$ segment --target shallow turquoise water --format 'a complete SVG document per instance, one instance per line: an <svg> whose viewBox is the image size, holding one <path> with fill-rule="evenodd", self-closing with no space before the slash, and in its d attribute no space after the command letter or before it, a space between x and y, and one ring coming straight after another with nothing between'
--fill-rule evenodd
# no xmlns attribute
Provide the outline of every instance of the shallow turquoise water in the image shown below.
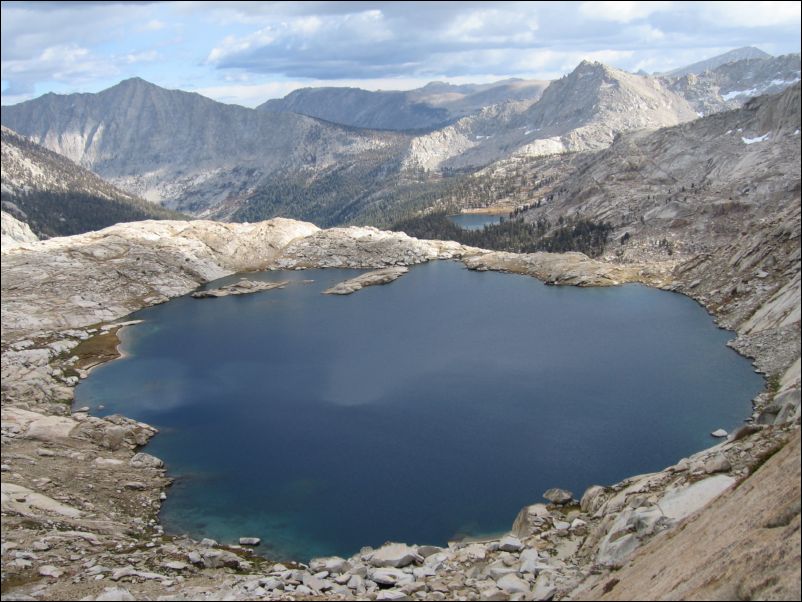
<svg viewBox="0 0 802 602"><path fill-rule="evenodd" d="M393 540L444 545L449 538L508 530L520 507L538 501L545 488L560 486L580 495L588 485L611 483L634 474L660 469L712 443L708 433L717 428L734 429L749 412L751 399L763 386L749 363L724 345L732 334L717 328L704 310L689 298L636 285L591 289L547 286L530 277L467 271L459 263L435 262L414 268L398 281L343 297L320 295L323 289L358 273L352 270L316 270L248 275L251 279L295 281L286 288L246 296L198 300L186 296L132 315L147 321L122 333L128 357L99 367L76 390L77 405L105 405L104 414L120 412L162 429L145 450L164 459L176 480L162 511L166 529L230 542L241 536L261 536L266 555L299 560L326 554L350 555L363 546Z"/></svg>

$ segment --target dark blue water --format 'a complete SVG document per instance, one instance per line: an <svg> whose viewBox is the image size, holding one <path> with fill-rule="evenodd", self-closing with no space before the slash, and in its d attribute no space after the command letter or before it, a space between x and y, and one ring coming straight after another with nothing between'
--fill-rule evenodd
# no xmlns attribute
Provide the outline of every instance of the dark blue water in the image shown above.
<svg viewBox="0 0 802 602"><path fill-rule="evenodd" d="M356 273L345 269L249 275L264 280L294 279L289 287L247 296L200 300L185 297L134 314L147 323L124 330L124 348L131 356L99 367L77 388L77 405L105 404L104 414L120 412L162 429L146 450L164 459L176 480L161 514L167 530L230 541L242 536L261 536L269 556L300 559L327 554L351 555L365 545L379 545L388 540L440 544L455 536L508 530L518 510L555 485L580 494L591 483L611 483L633 474L660 469L712 443L711 430L736 427L750 411L750 400L763 386L748 362L723 345L730 335L716 328L707 314L689 298L636 285L612 288L547 287L530 277L468 271L458 263L438 262L416 267L398 281L343 297L320 295L321 290Z"/></svg>
<svg viewBox="0 0 802 602"><path fill-rule="evenodd" d="M483 214L459 214L448 216L449 220L464 230L480 230L486 225L490 225L499 223L503 216L499 215Z"/></svg>

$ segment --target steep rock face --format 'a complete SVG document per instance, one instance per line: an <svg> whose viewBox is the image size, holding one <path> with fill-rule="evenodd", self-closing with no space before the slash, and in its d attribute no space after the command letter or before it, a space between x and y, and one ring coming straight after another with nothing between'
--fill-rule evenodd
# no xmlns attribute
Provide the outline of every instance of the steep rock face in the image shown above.
<svg viewBox="0 0 802 602"><path fill-rule="evenodd" d="M2 236L2 248L5 249L21 244L34 242L38 241L38 237L33 233L28 225L18 220L4 210L0 214L0 232Z"/></svg>
<svg viewBox="0 0 802 602"><path fill-rule="evenodd" d="M653 539L621 570L590 581L573 594L574 599L590 600L675 599L756 599L793 600L800 597L800 511L800 432L797 428L790 442L746 481L685 522L681 528L665 532Z"/></svg>
<svg viewBox="0 0 802 602"><path fill-rule="evenodd" d="M354 157L392 147L401 140L389 134L360 133L291 113L269 113L216 102L197 94L161 88L135 77L97 94L46 95L37 99L3 108L3 124L100 175L128 191L138 194L151 201L169 201L170 207L202 213L229 199L241 197L270 173L305 170L314 172Z"/></svg>
<svg viewBox="0 0 802 602"><path fill-rule="evenodd" d="M584 61L570 74L550 84L535 104L514 103L486 109L479 114L465 118L446 128L414 140L405 161L407 165L427 168L480 166L510 155L534 155L602 148L608 146L618 132L639 128L668 126L696 118L696 114L686 101L669 90L657 79L630 74L601 64Z"/></svg>
<svg viewBox="0 0 802 602"><path fill-rule="evenodd" d="M30 224L38 233L49 236L74 234L97 229L122 221L135 221L145 219L184 219L184 216L147 202L112 185L58 153L46 149L2 126L2 204Z"/></svg>

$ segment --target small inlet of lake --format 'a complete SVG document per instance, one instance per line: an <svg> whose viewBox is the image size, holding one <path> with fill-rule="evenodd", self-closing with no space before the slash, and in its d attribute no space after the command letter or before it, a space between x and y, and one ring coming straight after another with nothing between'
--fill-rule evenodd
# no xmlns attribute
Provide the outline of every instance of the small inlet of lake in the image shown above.
<svg viewBox="0 0 802 602"><path fill-rule="evenodd" d="M448 219L453 223L465 230L481 230L486 226L500 223L504 216L496 214L473 214L463 213L461 214L449 215Z"/></svg>
<svg viewBox="0 0 802 602"><path fill-rule="evenodd" d="M749 362L724 345L732 334L717 328L708 314L690 298L637 285L606 288L549 287L531 277L467 270L460 263L440 261L418 266L392 284L367 288L349 296L321 295L321 291L360 272L336 269L248 274L249 280L292 280L287 287L249 295L209 299L179 298L131 315L146 322L122 331L124 358L98 367L76 389L76 405L89 405L99 414L121 413L161 429L145 450L163 459L175 480L160 514L165 530L232 543L242 536L261 537L260 552L272 558L304 560L323 555L349 555L387 541L442 545L451 539L508 531L520 507L540 501L547 487L568 488L578 497L590 484L610 484L631 475L658 470L712 444L711 430L736 428L751 411L750 401L764 386ZM231 276L207 286L216 287L239 279Z"/></svg>

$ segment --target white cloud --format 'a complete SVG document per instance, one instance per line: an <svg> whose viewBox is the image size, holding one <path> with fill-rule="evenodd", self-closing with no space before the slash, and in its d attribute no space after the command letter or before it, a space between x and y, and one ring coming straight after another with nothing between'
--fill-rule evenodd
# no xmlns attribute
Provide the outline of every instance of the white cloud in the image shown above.
<svg viewBox="0 0 802 602"><path fill-rule="evenodd" d="M122 59L125 63L131 64L145 62L151 62L160 58L160 54L154 50L149 50L147 51L129 53L123 56Z"/></svg>
<svg viewBox="0 0 802 602"><path fill-rule="evenodd" d="M354 14L323 17L314 15L283 19L270 23L250 34L243 36L228 35L218 46L212 48L207 58L209 63L217 63L231 57L273 46L279 47L283 50L302 49L310 44L320 44L321 39L345 39L355 43L375 43L388 41L394 34L384 25L382 11L368 10Z"/></svg>
<svg viewBox="0 0 802 602"><path fill-rule="evenodd" d="M797 1L753 1L751 2L705 2L701 13L704 18L713 24L748 28L786 25L799 27L802 10L802 4Z"/></svg>
<svg viewBox="0 0 802 602"><path fill-rule="evenodd" d="M487 44L531 44L536 41L535 33L538 28L538 19L533 15L520 13L516 11L493 9L480 9L457 15L450 25L443 32L443 37L457 42L468 43L480 42Z"/></svg>
<svg viewBox="0 0 802 602"><path fill-rule="evenodd" d="M673 2L614 1L593 1L583 2L579 9L581 14L586 17L592 19L622 23L626 23L648 17L654 13L669 10L672 6Z"/></svg>
<svg viewBox="0 0 802 602"><path fill-rule="evenodd" d="M33 90L34 83L39 79L46 79L68 83L84 83L97 79L116 75L119 71L113 62L93 54L89 49L73 44L46 47L36 56L26 59L2 60L3 81L10 82L6 92L10 95L28 94Z"/></svg>
<svg viewBox="0 0 802 602"><path fill-rule="evenodd" d="M157 31L165 28L167 25L165 22L157 19L152 19L145 24L144 29L151 31Z"/></svg>
<svg viewBox="0 0 802 602"><path fill-rule="evenodd" d="M670 70L747 44L775 53L799 52L799 2L553 2L234 2L92 3L2 3L2 55L4 99L51 89L62 91L97 89L113 78L155 75L163 85L181 87L191 84L215 90L216 97L249 104L285 94L296 87L354 82L367 87L415 87L432 79L489 81L508 77L551 78L573 69L582 58L604 61L623 69Z"/></svg>
<svg viewBox="0 0 802 602"><path fill-rule="evenodd" d="M666 34L659 29L647 24L642 25L632 26L627 28L627 35L632 37L632 39L650 43L662 41L666 38Z"/></svg>

